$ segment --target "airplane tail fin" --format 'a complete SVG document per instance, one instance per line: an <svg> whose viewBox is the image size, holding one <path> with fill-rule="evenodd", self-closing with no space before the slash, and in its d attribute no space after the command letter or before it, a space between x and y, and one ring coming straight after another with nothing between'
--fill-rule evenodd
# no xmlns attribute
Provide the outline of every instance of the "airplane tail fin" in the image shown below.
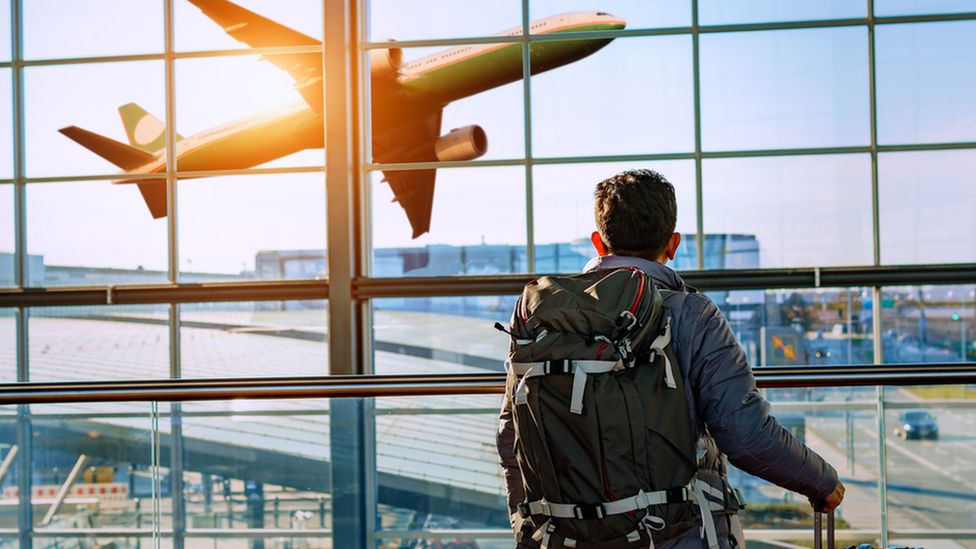
<svg viewBox="0 0 976 549"><path fill-rule="evenodd" d="M165 181L159 180L145 180L138 183L138 187L148 207L153 218L158 219L167 216L167 204L166 185Z"/></svg>
<svg viewBox="0 0 976 549"><path fill-rule="evenodd" d="M132 170L153 161L156 157L151 153L139 148L119 142L96 133L74 126L70 126L59 130L63 134L124 170ZM153 217L158 218L167 216L166 181L156 180L131 181L136 183Z"/></svg>
<svg viewBox="0 0 976 549"><path fill-rule="evenodd" d="M61 133L124 170L132 170L153 161L156 157L151 153L136 147L122 143L96 133L74 126L70 126L58 130Z"/></svg>
<svg viewBox="0 0 976 549"><path fill-rule="evenodd" d="M165 124L160 120L135 103L128 103L118 108L130 144L149 153L155 153L163 149L166 145L165 130ZM180 134L176 134L176 142L184 138Z"/></svg>

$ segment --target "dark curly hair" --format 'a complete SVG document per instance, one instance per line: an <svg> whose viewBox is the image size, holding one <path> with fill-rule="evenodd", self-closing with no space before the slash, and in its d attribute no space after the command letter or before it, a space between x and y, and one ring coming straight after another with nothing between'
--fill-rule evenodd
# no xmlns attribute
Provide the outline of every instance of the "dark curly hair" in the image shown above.
<svg viewBox="0 0 976 549"><path fill-rule="evenodd" d="M599 233L610 254L640 257L655 261L664 251L675 229L677 216L677 209L674 187L664 176L652 170L639 169L622 172L599 183L595 191L595 218Z"/></svg>

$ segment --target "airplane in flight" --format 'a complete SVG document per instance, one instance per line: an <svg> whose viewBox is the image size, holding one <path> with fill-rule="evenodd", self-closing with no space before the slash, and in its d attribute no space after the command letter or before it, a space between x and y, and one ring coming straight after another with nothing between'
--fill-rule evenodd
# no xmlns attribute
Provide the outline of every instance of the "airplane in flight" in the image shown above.
<svg viewBox="0 0 976 549"><path fill-rule="evenodd" d="M484 130L475 124L441 133L442 111L449 103L523 78L521 42L460 46L404 64L402 48L373 49L369 54L373 162L465 161L478 158L487 151L488 143ZM218 126L188 137L176 136L176 157L180 171L246 169L306 149L324 147L322 53L287 53L262 56L292 77L303 100ZM130 177L114 182L137 185L154 219L167 216L165 184L161 179L137 179L132 174L160 173L166 171L165 124L132 102L119 108L129 144L71 125L58 131L119 167ZM321 42L226 0L189 0L229 35L253 48L285 46L321 46ZM435 180L435 169L408 171L384 171L385 179L408 217L415 238L429 231ZM613 38L536 42L531 45L531 74L538 74L586 57L609 44ZM551 16L531 23L532 34L545 34L623 29L626 21L604 12L575 12ZM506 36L520 36L521 26L499 34Z"/></svg>

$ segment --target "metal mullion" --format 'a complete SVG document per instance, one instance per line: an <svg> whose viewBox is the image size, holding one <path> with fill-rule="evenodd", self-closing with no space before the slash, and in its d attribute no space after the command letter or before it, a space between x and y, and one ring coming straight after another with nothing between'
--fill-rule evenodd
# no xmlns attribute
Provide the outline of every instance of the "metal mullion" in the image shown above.
<svg viewBox="0 0 976 549"><path fill-rule="evenodd" d="M14 174L15 284L21 289L29 284L28 277L26 219L26 195L25 172L26 168L23 47L23 0L11 0L11 32L13 152ZM33 440L32 423L29 404L18 405L15 436L18 449L17 462L17 486L19 491L17 512L18 530L18 542L20 549L30 549L33 544L34 521L32 499L32 450ZM30 378L29 369L29 309L19 306L15 314L17 382L28 382Z"/></svg>
<svg viewBox="0 0 976 549"><path fill-rule="evenodd" d="M316 53L320 52L320 46L306 46L284 46L262 47L234 49L208 50L177 52L170 48L162 53L115 55L83 57L32 59L23 61L24 67L62 66L84 64L96 64L141 61L164 61L168 58L177 59L187 59L229 57L260 55L281 55L311 53ZM13 66L13 62L0 62L0 68Z"/></svg>
<svg viewBox="0 0 976 549"><path fill-rule="evenodd" d="M168 253L168 280L172 285L179 282L178 198L178 160L176 152L175 91L175 64L174 45L175 39L174 0L164 0L164 15L165 49L164 55L165 93L166 182ZM174 402L170 404L170 441L169 470L172 517L172 544L174 549L183 549L185 541L186 517L183 476L183 457L184 449L182 428L181 403ZM168 309L169 353L169 376L172 380L181 378L181 355L180 304L170 303ZM154 407L155 425L158 430L159 411L158 404ZM160 539L158 535L153 538L157 545ZM157 431L155 439L158 443L160 435ZM159 532L158 524L154 529Z"/></svg>
<svg viewBox="0 0 976 549"><path fill-rule="evenodd" d="M871 188L873 266L877 267L881 265L878 160L876 75L876 50L874 8L874 0L866 0L868 39L869 120L870 128ZM876 389L877 407L877 419L879 454L879 505L881 540L882 546L887 547L889 520L888 513L885 402L885 386L880 386ZM883 288L880 284L872 287L873 345L874 364L881 366L884 362L882 338L883 328L882 308Z"/></svg>
<svg viewBox="0 0 976 549"><path fill-rule="evenodd" d="M876 148L878 152L909 152L926 151L955 150L976 149L976 142L957 142L953 143L930 143L908 144L901 144L885 145L877 144Z"/></svg>
<svg viewBox="0 0 976 549"><path fill-rule="evenodd" d="M36 177L28 177L24 178L26 184L60 183L73 182L100 181L108 180L112 181L119 180L134 180L153 179L165 180L167 174L161 173L131 174L125 174L117 173L115 174L98 174L78 176L58 176Z"/></svg>
<svg viewBox="0 0 976 549"><path fill-rule="evenodd" d="M521 0L521 20L522 32L520 37L522 46L523 113L523 134L524 138L525 172L526 243L526 271L530 273L535 272L534 201L532 131L531 70L531 52L529 0Z"/></svg>
<svg viewBox="0 0 976 549"><path fill-rule="evenodd" d="M696 268L702 271L705 267L705 260L704 247L705 243L704 230L702 138L700 80L700 33L698 13L698 0L691 0L692 17L693 97L695 148L694 154L695 172L696 216Z"/></svg>

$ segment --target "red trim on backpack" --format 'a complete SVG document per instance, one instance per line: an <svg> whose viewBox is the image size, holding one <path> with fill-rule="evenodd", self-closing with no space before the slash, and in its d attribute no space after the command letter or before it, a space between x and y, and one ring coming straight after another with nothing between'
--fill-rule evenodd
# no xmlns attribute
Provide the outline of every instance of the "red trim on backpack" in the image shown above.
<svg viewBox="0 0 976 549"><path fill-rule="evenodd" d="M608 344L609 343L603 342L597 350L595 358L598 360L600 359L603 351L607 348Z"/></svg>

